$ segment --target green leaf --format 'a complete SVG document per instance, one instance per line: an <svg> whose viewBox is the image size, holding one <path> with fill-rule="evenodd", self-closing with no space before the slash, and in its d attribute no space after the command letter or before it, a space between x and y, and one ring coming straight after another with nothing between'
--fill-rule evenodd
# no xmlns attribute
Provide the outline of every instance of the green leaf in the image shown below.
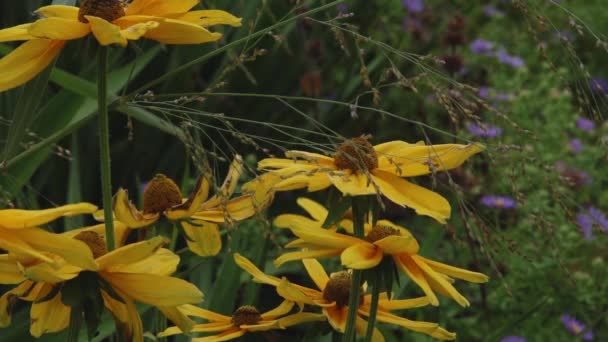
<svg viewBox="0 0 608 342"><path fill-rule="evenodd" d="M333 188L332 187L329 194L328 205L328 215L324 222L322 226L324 228L328 228L333 225L339 222L344 216L346 212L350 209L352 201L350 196L342 196L341 192Z"/></svg>

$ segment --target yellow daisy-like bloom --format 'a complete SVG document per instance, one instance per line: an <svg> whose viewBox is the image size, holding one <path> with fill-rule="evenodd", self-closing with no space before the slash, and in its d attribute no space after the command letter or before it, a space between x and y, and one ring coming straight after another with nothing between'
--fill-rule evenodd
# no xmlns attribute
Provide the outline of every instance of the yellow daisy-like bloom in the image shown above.
<svg viewBox="0 0 608 342"><path fill-rule="evenodd" d="M124 223L131 228L139 228L148 226L156 222L163 215L168 219L180 222L187 236L187 242L190 249L195 253L202 256L210 256L218 254L221 249L221 240L218 223L232 223L252 217L259 209L251 195L245 195L230 199L236 188L239 178L242 173L242 159L238 155L231 165L227 175L218 193L208 199L210 185L208 180L205 176L200 177L189 199L183 200L178 186L169 178L160 174L148 183L144 192L143 210L139 211L129 200L127 191L121 188L114 197L114 212L116 219Z"/></svg>
<svg viewBox="0 0 608 342"><path fill-rule="evenodd" d="M51 263L56 262L46 254L49 253L56 254L74 265L91 270L95 270L96 266L89 248L83 243L64 236L52 233L37 227L48 223L61 217L72 216L80 214L89 214L98 210L95 205L88 203L78 203L42 210L10 209L0 210L0 247L15 256L23 259L28 258L45 261Z"/></svg>
<svg viewBox="0 0 608 342"><path fill-rule="evenodd" d="M39 8L36 13L42 18L34 22L0 30L0 42L17 41L27 41L14 51L0 60L0 92L19 86L33 78L51 63L63 47L67 41L82 38L92 33L101 45L117 44L124 47L131 40L137 40L142 37L152 39L167 44L198 44L216 41L222 36L220 33L207 31L207 27L226 24L236 27L241 26L241 19L221 10L190 10L200 2L196 0L135 0L125 6L121 0L83 0L81 7L58 5L52 5Z"/></svg>
<svg viewBox="0 0 608 342"><path fill-rule="evenodd" d="M37 262L30 264L11 255L0 255L0 283L9 284L17 284L17 286L0 297L0 327L9 326L11 319L11 308L17 299L32 301L30 333L37 338L43 334L61 331L69 326L71 308L63 303L61 289L65 287L66 283L82 275L95 278L98 284L103 302L113 315L118 325L129 341L143 342L143 333L142 322L133 301L137 301L158 307L163 313L186 331L191 328L193 322L179 312L176 306L203 301L202 293L193 285L183 280L169 276L175 271L180 258L171 251L160 247L167 241L161 237L123 246L108 253L105 247L105 229L104 224L70 231L60 235L82 241L93 253L98 270L94 273L86 272L79 267L70 264L57 255L48 255L55 260L55 265ZM116 222L116 235L119 246L124 243L129 229L120 222Z"/></svg>
<svg viewBox="0 0 608 342"><path fill-rule="evenodd" d="M423 291L427 296L431 304L437 306L439 303L434 291L451 298L464 307L470 306L470 302L453 287L454 278L476 283L486 283L489 279L486 275L451 266L419 256L419 244L408 230L387 220L379 220L373 228L369 223L365 225L366 239L360 239L354 236L338 233L321 227L328 214L327 210L319 204L306 198L299 198L297 203L311 215L313 219L298 215L286 214L278 216L274 221L274 225L281 228L289 228L298 238L286 246L293 247L306 248L301 251L286 253L280 256L275 262L277 266L289 261L315 257L341 256L342 265L352 269L368 269L377 266L386 255L391 256L398 268L405 272ZM352 221L345 219L339 225L352 234Z"/></svg>
<svg viewBox="0 0 608 342"><path fill-rule="evenodd" d="M212 332L218 334L197 338L192 338L192 342L212 342L232 340L251 332L264 331L278 329L284 329L297 324L314 321L321 321L325 320L325 316L320 314L301 312L285 316L293 309L294 302L285 300L277 307L267 312L261 313L253 306L248 305L242 306L236 309L232 316L227 316L223 315L191 305L182 305L178 309L187 316L203 318L209 323L195 324L190 333L203 332ZM179 327L170 327L157 336L164 337L182 333Z"/></svg>
<svg viewBox="0 0 608 342"><path fill-rule="evenodd" d="M401 141L392 141L373 146L369 142L367 136L346 140L331 157L319 154L300 151L289 151L284 154L288 159L270 158L261 160L258 164L259 169L272 170L259 177L262 179L242 186L247 191L252 191L262 182L272 183L273 192L305 188L309 191L318 191L333 185L345 195L352 196L382 194L396 204L414 209L417 214L429 216L444 224L449 217L451 209L447 200L437 193L403 179L403 177L412 177L455 168L459 166L472 155L483 150L483 146L479 144L464 145L456 144L428 145L420 144L411 144Z"/></svg>
<svg viewBox="0 0 608 342"><path fill-rule="evenodd" d="M291 283L285 278L280 279L276 277L265 274L246 258L236 253L234 258L237 265L253 276L253 281L273 286L277 289L277 293L286 299L302 305L306 304L321 307L323 313L333 328L341 333L345 331L348 312L348 304L351 282L351 274L346 271L333 273L329 277L320 263L314 259L306 259L302 260L308 274L319 290ZM445 340L455 339L456 334L445 330L436 323L415 321L410 320L394 315L391 311L420 307L428 305L429 301L427 297L402 300L389 300L386 294L382 294L378 302L377 321L397 325L410 330L426 334L438 339ZM370 315L371 295L365 295L362 289L355 325L357 333L366 336L367 322L364 318ZM372 338L372 342L384 342L384 337L375 327Z"/></svg>

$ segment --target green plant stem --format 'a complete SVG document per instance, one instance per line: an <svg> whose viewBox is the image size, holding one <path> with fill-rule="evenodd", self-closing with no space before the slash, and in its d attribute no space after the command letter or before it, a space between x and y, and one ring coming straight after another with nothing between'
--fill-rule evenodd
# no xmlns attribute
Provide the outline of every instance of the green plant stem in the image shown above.
<svg viewBox="0 0 608 342"><path fill-rule="evenodd" d="M172 225L171 228L171 236L170 249L171 251L175 251L176 243L177 243L178 233L179 231L176 225Z"/></svg>
<svg viewBox="0 0 608 342"><path fill-rule="evenodd" d="M368 319L368 324L365 339L366 342L371 342L373 335L374 327L376 320L380 290L378 272L380 271L377 269L373 271L374 273L375 280L372 288L372 292L370 308L370 313Z"/></svg>
<svg viewBox="0 0 608 342"><path fill-rule="evenodd" d="M355 326L359 304L360 291L362 279L362 270L352 270L352 276L348 307L349 308L343 342L350 342L354 341L356 335ZM352 198L353 223L354 235L359 238L364 238L364 229L367 198L360 196L356 196Z"/></svg>
<svg viewBox="0 0 608 342"><path fill-rule="evenodd" d="M108 60L108 48L101 45L98 54L98 78L97 83L98 92L97 96L98 104L100 165L102 193L102 200L104 211L105 226L107 250L111 251L115 249L115 241L112 202L111 167L110 162L109 125L109 119L107 101L107 82Z"/></svg>
<svg viewBox="0 0 608 342"><path fill-rule="evenodd" d="M70 314L70 321L68 331L67 342L78 342L82 323L82 313L80 307L72 307Z"/></svg>

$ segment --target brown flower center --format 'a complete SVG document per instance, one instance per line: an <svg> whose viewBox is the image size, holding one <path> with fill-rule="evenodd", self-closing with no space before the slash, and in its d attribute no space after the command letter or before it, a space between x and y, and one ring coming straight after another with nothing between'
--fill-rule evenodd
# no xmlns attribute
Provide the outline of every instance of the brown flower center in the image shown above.
<svg viewBox="0 0 608 342"><path fill-rule="evenodd" d="M346 271L342 271L331 274L330 278L328 282L323 290L323 298L328 301L332 302L336 302L336 305L340 308L348 305L350 293L351 283L352 278L350 273ZM363 289L359 292L361 293L359 303L361 305L363 301Z"/></svg>
<svg viewBox="0 0 608 342"><path fill-rule="evenodd" d="M246 305L240 307L233 313L231 322L236 326L257 324L262 319L261 315L257 309L253 306Z"/></svg>
<svg viewBox="0 0 608 342"><path fill-rule="evenodd" d="M143 196L143 209L144 213L160 213L174 206L182 203L182 196L179 188L174 181L162 174L157 174L148 184L145 189Z"/></svg>
<svg viewBox="0 0 608 342"><path fill-rule="evenodd" d="M378 167L378 156L376 152L366 136L362 136L348 140L342 143L334 155L334 162L337 168L343 170L347 169L353 171L372 170Z"/></svg>
<svg viewBox="0 0 608 342"><path fill-rule="evenodd" d="M372 243L387 237L390 236L396 235L397 236L401 236L401 232L397 229L387 226L383 226L377 225L367 234L366 239L367 241Z"/></svg>
<svg viewBox="0 0 608 342"><path fill-rule="evenodd" d="M97 233L93 231L83 231L76 235L74 239L84 242L88 246L92 252L94 258L97 258L107 253L107 249L105 240Z"/></svg>
<svg viewBox="0 0 608 342"><path fill-rule="evenodd" d="M104 19L109 22L111 22L121 17L125 16L124 7L122 1L118 0L82 0L79 10L78 17L79 21L84 23L88 23L88 20L84 17L87 15L98 17Z"/></svg>

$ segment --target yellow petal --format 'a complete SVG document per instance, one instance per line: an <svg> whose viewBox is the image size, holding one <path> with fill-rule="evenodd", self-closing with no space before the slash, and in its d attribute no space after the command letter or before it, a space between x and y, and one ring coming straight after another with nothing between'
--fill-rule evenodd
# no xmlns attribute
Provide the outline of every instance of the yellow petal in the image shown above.
<svg viewBox="0 0 608 342"><path fill-rule="evenodd" d="M133 263L120 264L107 267L105 271L112 272L135 273L141 273L161 275L167 276L173 274L176 270L180 260L179 256L168 249L160 248L148 257Z"/></svg>
<svg viewBox="0 0 608 342"><path fill-rule="evenodd" d="M202 221L195 221L196 226L184 221L182 221L181 224L187 236L187 243L190 250L200 256L215 256L221 251L222 243L218 224Z"/></svg>
<svg viewBox="0 0 608 342"><path fill-rule="evenodd" d="M189 333L196 323L192 320L179 309L179 307L157 307L162 313L167 318L176 325L180 332Z"/></svg>
<svg viewBox="0 0 608 342"><path fill-rule="evenodd" d="M10 209L0 210L0 227L8 229L22 229L41 225L47 223L63 216L72 216L80 214L94 213L97 209L97 207L89 203L79 203L77 204L71 204L50 209L38 210L32 210ZM29 42L22 45L22 46L28 44Z"/></svg>
<svg viewBox="0 0 608 342"><path fill-rule="evenodd" d="M303 323L315 321L323 321L327 319L325 315L321 314L312 313L306 312L301 312L294 314L283 317L278 320L280 327L285 328L291 327L291 326Z"/></svg>
<svg viewBox="0 0 608 342"><path fill-rule="evenodd" d="M225 222L230 223L241 221L249 218L255 215L257 211L256 206L254 203L254 199L250 194L232 199L225 204L215 208L205 209L196 213L192 218L207 221L221 223Z"/></svg>
<svg viewBox="0 0 608 342"><path fill-rule="evenodd" d="M396 255L394 257L395 262L399 268L407 274L423 291L429 299L431 305L438 306L439 304L438 300L436 296L425 277L425 275L418 265L414 262L410 256L406 254Z"/></svg>
<svg viewBox="0 0 608 342"><path fill-rule="evenodd" d="M229 321L227 322L214 322L210 323L196 324L190 331L190 333L207 332L212 332L225 331L234 328L234 325ZM183 334L184 332L177 326L171 327L166 329L162 332L157 335L159 337L165 337L178 334Z"/></svg>
<svg viewBox="0 0 608 342"><path fill-rule="evenodd" d="M177 1L173 0L133 0L125 10L125 15L141 15L162 16L170 14L183 13L187 12L199 3L199 0L181 0Z"/></svg>
<svg viewBox="0 0 608 342"><path fill-rule="evenodd" d="M158 306L177 306L182 304L195 303L200 303L203 299L203 294L197 287L181 279L167 276L162 276L150 274L144 274L101 272L100 275L110 283L112 287L118 289L129 297L143 303Z"/></svg>
<svg viewBox="0 0 608 342"><path fill-rule="evenodd" d="M102 45L105 46L113 44L117 44L123 47L126 47L128 42L126 38L121 34L121 28L114 24L109 22L102 18L88 15L84 17L89 21L90 28L97 41Z"/></svg>
<svg viewBox="0 0 608 342"><path fill-rule="evenodd" d="M308 192L313 192L321 190L327 188L332 185L330 180L325 172L317 172L319 173L305 174L301 174L290 176L274 185L273 190L278 191L286 191L299 189L306 188Z"/></svg>
<svg viewBox="0 0 608 342"><path fill-rule="evenodd" d="M48 6L40 7L35 11L40 17L45 18L49 18L56 17L68 19L77 20L78 16L79 8L74 6L58 5L50 5Z"/></svg>
<svg viewBox="0 0 608 342"><path fill-rule="evenodd" d="M327 317L328 321L333 328L338 331L344 333L346 326L347 317L348 313L348 307L346 306L340 308L336 306L326 307L322 309L323 314Z"/></svg>
<svg viewBox="0 0 608 342"><path fill-rule="evenodd" d="M33 247L25 241L21 239L19 235L15 234L15 230L5 230L0 227L0 248L7 251L17 260L21 262L32 262L31 258L37 259L54 264L57 261ZM37 228L28 228L31 229L39 229Z"/></svg>
<svg viewBox="0 0 608 342"><path fill-rule="evenodd" d="M404 253L411 254L415 254L419 251L419 246L416 240L412 237L400 236L392 235L379 240L374 242L374 245L378 246L385 254L397 254Z"/></svg>
<svg viewBox="0 0 608 342"><path fill-rule="evenodd" d="M307 172L311 172L327 165L321 165L321 163L317 160L312 161L306 160L286 159L282 158L267 158L258 162L258 170L273 169L287 169L288 173ZM332 163L333 166L333 160Z"/></svg>
<svg viewBox="0 0 608 342"><path fill-rule="evenodd" d="M286 300L284 300L279 306L269 311L262 314L260 315L264 319L272 320L279 316L285 315L291 311L294 305L294 302Z"/></svg>
<svg viewBox="0 0 608 342"><path fill-rule="evenodd" d="M368 327L368 322L359 316L356 317L355 328L357 333L362 336L366 336L367 331ZM375 326L374 328L371 340L373 342L384 342L385 340L383 336L380 332Z"/></svg>
<svg viewBox="0 0 608 342"><path fill-rule="evenodd" d="M424 333L429 334L436 330L439 327L437 323L427 322L414 321L393 315L389 313L379 310L377 313L377 321L386 323L393 324L415 331Z"/></svg>
<svg viewBox="0 0 608 342"><path fill-rule="evenodd" d="M259 212L263 210L269 206L274 198L274 190L271 188L282 179L278 176L270 173L267 173L250 181L246 183L241 186L241 192L249 194L253 196L252 202L257 211Z"/></svg>
<svg viewBox="0 0 608 342"><path fill-rule="evenodd" d="M61 331L67 328L69 324L71 308L68 306L64 305L61 299L61 292L58 292L52 299L38 303L34 302L31 307L30 315L31 319L30 334L35 337L39 337L46 333L52 333Z"/></svg>
<svg viewBox="0 0 608 342"><path fill-rule="evenodd" d="M329 277L325 271L322 265L315 259L304 259L302 261L308 274L313 281L319 289L323 290L329 280Z"/></svg>
<svg viewBox="0 0 608 342"><path fill-rule="evenodd" d="M220 188L219 193L215 195L203 204L203 208L211 208L216 207L227 202L234 192L238 184L240 178L243 173L243 161L241 155L236 155L230 166L227 174L221 187Z"/></svg>
<svg viewBox="0 0 608 342"><path fill-rule="evenodd" d="M283 228L292 228L300 230L304 229L315 228L320 228L323 222L312 220L304 216L293 214L283 214L276 217L273 223L276 227Z"/></svg>
<svg viewBox="0 0 608 342"><path fill-rule="evenodd" d="M302 216L289 214L286 214L278 216L273 223L279 227L287 227L297 236L307 242L316 244L318 248L337 249L347 248L362 241L354 237L327 230L319 227L320 223L306 218Z"/></svg>
<svg viewBox="0 0 608 342"><path fill-rule="evenodd" d="M485 283L489 281L489 277L481 273L470 271L452 266L435 261L419 256L417 257L423 261L436 271L453 277L475 283Z"/></svg>
<svg viewBox="0 0 608 342"><path fill-rule="evenodd" d="M31 25L29 29L30 34L39 38L44 38L58 40L72 40L84 37L92 31L89 25L81 22L76 19L67 19L59 17L52 17L50 18L42 19L38 20Z"/></svg>
<svg viewBox="0 0 608 342"><path fill-rule="evenodd" d="M167 210L165 214L168 219L172 220L176 220L187 217L191 216L198 211L202 204L207 200L209 192L209 180L204 176L200 176L192 193L186 202L182 204Z"/></svg>
<svg viewBox="0 0 608 342"><path fill-rule="evenodd" d="M192 338L191 342L218 342L232 340L245 335L247 331L242 329L235 328L224 332L217 335L198 338Z"/></svg>
<svg viewBox="0 0 608 342"><path fill-rule="evenodd" d="M407 181L390 173L378 170L373 170L373 176L374 182L379 186L381 193L393 202L399 205L409 207L415 210L417 214L429 216L441 223L446 224L446 219L450 217L451 209L449 202L442 196L430 190Z"/></svg>
<svg viewBox="0 0 608 342"><path fill-rule="evenodd" d="M379 169L393 173L402 177L408 177L428 174L434 171L448 170L455 168L461 165L472 155L484 150L483 145L479 144L464 145L456 144L428 145L430 146L408 144L400 141L395 141L383 144L374 147L379 156ZM432 169L428 166L432 164Z"/></svg>
<svg viewBox="0 0 608 342"><path fill-rule="evenodd" d="M199 307L192 305L187 304L179 306L180 311L181 311L187 315L202 318L212 322L230 323L232 317L219 314Z"/></svg>
<svg viewBox="0 0 608 342"><path fill-rule="evenodd" d="M301 197L297 199L297 204L305 210L306 210L311 217L320 222L324 222L327 216L328 212L326 208L319 203L307 198Z"/></svg>
<svg viewBox="0 0 608 342"><path fill-rule="evenodd" d="M252 275L255 282L263 283L269 285L276 286L280 283L280 279L265 274L250 261L246 258L237 253L233 255L235 261L238 266L248 273Z"/></svg>
<svg viewBox="0 0 608 342"><path fill-rule="evenodd" d="M90 226L72 230L60 234L67 237L72 238L84 231L90 231L94 232L100 236L104 240L106 240L106 235L105 224L97 224L99 225ZM115 240L118 247L123 246L131 230L126 225L119 221L115 220L114 222Z"/></svg>
<svg viewBox="0 0 608 342"><path fill-rule="evenodd" d="M282 278L280 282L276 288L278 294L282 297L290 301L298 303L300 305L304 304L315 305L313 299L307 294L302 291L291 283L285 278Z"/></svg>
<svg viewBox="0 0 608 342"><path fill-rule="evenodd" d="M30 34L29 29L32 24L28 23L0 30L0 42L7 42L12 41L27 40L36 39L37 37Z"/></svg>
<svg viewBox="0 0 608 342"><path fill-rule="evenodd" d="M170 19L166 19L160 22L158 27L147 32L144 37L155 40L165 44L199 44L211 42L219 40L221 38L222 34L215 32L211 32L204 28L184 21Z"/></svg>
<svg viewBox="0 0 608 342"><path fill-rule="evenodd" d="M18 265L17 261L5 254L0 255L0 284L18 284L25 280L26 280L21 271L21 269Z"/></svg>
<svg viewBox="0 0 608 342"><path fill-rule="evenodd" d="M121 35L128 40L137 40L144 36L148 31L158 27L159 23L155 21L147 21L149 22L139 23L120 30Z"/></svg>
<svg viewBox="0 0 608 342"><path fill-rule="evenodd" d="M439 276L436 272L421 259L415 255L411 257L415 263L421 268L427 277L431 279L442 289L450 295L448 296L453 299L459 304L464 307L470 306L469 301L461 294L447 281L443 277ZM430 285L433 287L433 284Z"/></svg>
<svg viewBox="0 0 608 342"><path fill-rule="evenodd" d="M287 158L294 159L298 159L308 161L320 165L335 169L335 163L334 158L320 154L296 150L286 151L285 155Z"/></svg>
<svg viewBox="0 0 608 342"><path fill-rule="evenodd" d="M372 182L373 178L359 172L344 171L342 172L328 173L328 176L333 185L345 195L352 196L375 194L379 192L375 184Z"/></svg>
<svg viewBox="0 0 608 342"><path fill-rule="evenodd" d="M242 19L235 16L227 12L219 10L198 10L194 11L190 11L183 15L176 18L176 19L189 22L200 26L207 27L218 25L229 25L235 27L240 27Z"/></svg>
<svg viewBox="0 0 608 342"><path fill-rule="evenodd" d="M269 321L261 321L256 324L250 324L252 325L244 324L239 326L240 329L244 329L244 330L252 332L259 331L265 331L277 329L281 329L277 320L273 320Z"/></svg>
<svg viewBox="0 0 608 342"><path fill-rule="evenodd" d="M51 283L49 284L61 283L67 280L75 278L80 273L81 269L77 267L70 265L64 265L58 268L54 267L47 263L41 263L36 265L25 269L24 274L27 278L33 281L40 282Z"/></svg>
<svg viewBox="0 0 608 342"><path fill-rule="evenodd" d="M158 214L144 214L136 209L128 199L128 191L124 189L119 189L113 200L113 210L117 220L123 223L128 227L133 228L138 228L147 226L157 221L159 216Z"/></svg>
<svg viewBox="0 0 608 342"><path fill-rule="evenodd" d="M143 327L141 319L132 300L119 292L121 291L114 289L120 296L123 302L116 300L102 290L101 292L104 303L114 318L117 327L120 332L127 341L143 341Z"/></svg>
<svg viewBox="0 0 608 342"><path fill-rule="evenodd" d="M421 307L425 306L430 304L429 298L425 296L426 297L421 297L409 299L397 300L380 299L378 304L381 310L387 311L400 310Z"/></svg>
<svg viewBox="0 0 608 342"><path fill-rule="evenodd" d="M294 252L286 253L283 254L276 259L274 263L277 268L286 262L305 259L310 258L314 258L331 257L340 255L342 251L341 249L318 249L316 250L306 250Z"/></svg>
<svg viewBox="0 0 608 342"><path fill-rule="evenodd" d="M382 261L384 251L373 244L363 241L362 242L345 249L341 255L341 262L344 267L355 269L367 269L375 267Z"/></svg>
<svg viewBox="0 0 608 342"><path fill-rule="evenodd" d="M24 43L6 56L0 59L0 92L20 86L33 78L47 67L55 58L59 54L66 41L58 41L43 39L33 39ZM0 222L2 222L2 215L0 212Z"/></svg>
<svg viewBox="0 0 608 342"><path fill-rule="evenodd" d="M96 259L100 270L108 269L109 267L117 265L123 265L136 263L154 254L163 244L167 243L167 240L163 236L158 236L151 239L127 245L114 250Z"/></svg>

